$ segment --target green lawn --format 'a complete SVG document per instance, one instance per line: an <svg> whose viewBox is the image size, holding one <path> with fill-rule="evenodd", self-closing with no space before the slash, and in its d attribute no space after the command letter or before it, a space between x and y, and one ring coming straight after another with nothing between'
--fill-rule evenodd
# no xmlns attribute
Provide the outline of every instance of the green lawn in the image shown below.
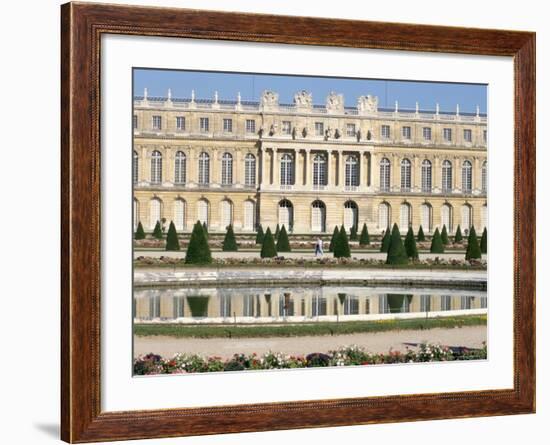
<svg viewBox="0 0 550 445"><path fill-rule="evenodd" d="M436 328L451 328L467 326L487 325L487 315L470 315L465 316L394 320L364 321L300 323L276 325L201 325L163 324L134 324L134 334L138 336L154 336L158 335L182 338L188 337L203 338L224 338L282 337L333 335L398 330L420 330Z"/></svg>

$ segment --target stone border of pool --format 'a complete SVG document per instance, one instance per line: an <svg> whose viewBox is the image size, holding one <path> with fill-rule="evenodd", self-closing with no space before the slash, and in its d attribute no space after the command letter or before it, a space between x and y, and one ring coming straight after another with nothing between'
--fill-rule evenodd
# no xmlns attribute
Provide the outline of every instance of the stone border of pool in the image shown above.
<svg viewBox="0 0 550 445"><path fill-rule="evenodd" d="M232 285L277 285L296 284L333 285L341 283L369 286L382 285L403 286L419 286L439 288L444 287L458 287L466 289L487 290L487 272L478 270L467 271L459 270L435 270L430 269L414 270L398 269L394 270L382 269L315 269L297 268L293 269L285 268L235 268L225 267L223 268L192 268L168 270L155 268L134 270L134 284L135 288L154 287L198 287Z"/></svg>

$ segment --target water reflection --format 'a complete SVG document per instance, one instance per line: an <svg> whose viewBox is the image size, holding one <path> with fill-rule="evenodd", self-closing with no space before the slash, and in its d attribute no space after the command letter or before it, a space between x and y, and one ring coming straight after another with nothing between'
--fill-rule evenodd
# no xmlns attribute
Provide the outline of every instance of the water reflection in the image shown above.
<svg viewBox="0 0 550 445"><path fill-rule="evenodd" d="M486 313L487 305L486 292L480 291L453 289L453 290L378 288L355 286L343 287L314 286L310 287L249 287L189 289L138 289L134 291L133 311L135 320L139 322L217 323L263 323L293 321L338 321L403 317L422 317L428 315L451 315L461 313Z"/></svg>

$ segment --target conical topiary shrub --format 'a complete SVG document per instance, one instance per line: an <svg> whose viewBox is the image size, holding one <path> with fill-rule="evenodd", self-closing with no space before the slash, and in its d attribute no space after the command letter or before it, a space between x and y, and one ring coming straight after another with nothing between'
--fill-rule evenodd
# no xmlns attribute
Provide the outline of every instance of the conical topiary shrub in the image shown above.
<svg viewBox="0 0 550 445"><path fill-rule="evenodd" d="M364 223L359 240L360 247L361 246L365 246L370 244L370 238L367 227L366 223Z"/></svg>
<svg viewBox="0 0 550 445"><path fill-rule="evenodd" d="M356 241L358 240L357 229L355 225L351 227L350 232L350 241Z"/></svg>
<svg viewBox="0 0 550 445"><path fill-rule="evenodd" d="M417 236L417 240L418 242L422 242L426 240L425 235L423 231L422 225L420 225L418 231Z"/></svg>
<svg viewBox="0 0 550 445"><path fill-rule="evenodd" d="M209 264L212 262L212 258L207 239L203 226L201 225L200 221L197 221L193 228L186 253L185 264Z"/></svg>
<svg viewBox="0 0 550 445"><path fill-rule="evenodd" d="M335 226L330 242L329 247L329 252L334 252L334 246L339 236L339 230L337 226Z"/></svg>
<svg viewBox="0 0 550 445"><path fill-rule="evenodd" d="M472 225L468 237L468 242L465 257L466 260L475 259L481 259L481 250L478 241L475 229Z"/></svg>
<svg viewBox="0 0 550 445"><path fill-rule="evenodd" d="M407 253L400 234L399 229L395 222L391 232L390 243L387 256L386 263L387 264L399 265L408 264L408 258Z"/></svg>
<svg viewBox="0 0 550 445"><path fill-rule="evenodd" d="M205 220L202 224L202 228L206 237L207 239L208 237L208 227L206 222Z"/></svg>
<svg viewBox="0 0 550 445"><path fill-rule="evenodd" d="M233 229L231 223L227 228L226 234L222 244L222 251L231 252L238 251L238 247Z"/></svg>
<svg viewBox="0 0 550 445"><path fill-rule="evenodd" d="M432 237L432 240L430 250L431 253L444 253L444 245L438 228L437 227Z"/></svg>
<svg viewBox="0 0 550 445"><path fill-rule="evenodd" d="M411 226L409 229L406 236L404 244L405 248L408 258L417 259L418 259L418 252L414 235L414 233Z"/></svg>
<svg viewBox="0 0 550 445"><path fill-rule="evenodd" d="M264 235L263 229L261 223L258 227L256 237L255 244L261 244L263 243Z"/></svg>
<svg viewBox="0 0 550 445"><path fill-rule="evenodd" d="M174 224L171 220L167 234L166 243L166 250L169 251L179 251L180 249L179 241L176 229Z"/></svg>
<svg viewBox="0 0 550 445"><path fill-rule="evenodd" d="M276 249L278 253L285 252L291 252L291 248L289 242L288 235L286 231L285 225L283 224L280 230L279 235L277 239Z"/></svg>
<svg viewBox="0 0 550 445"><path fill-rule="evenodd" d="M163 239L163 235L161 227L160 221L157 221L153 231L153 237L157 239Z"/></svg>
<svg viewBox="0 0 550 445"><path fill-rule="evenodd" d="M480 242L480 249L482 254L486 254L487 252L487 230L485 227Z"/></svg>
<svg viewBox="0 0 550 445"><path fill-rule="evenodd" d="M381 245L380 252L387 253L390 245L390 238L391 238L389 226L385 231L385 232L381 241Z"/></svg>
<svg viewBox="0 0 550 445"><path fill-rule="evenodd" d="M136 240L140 240L145 239L146 236L141 221L139 221L135 232L134 239Z"/></svg>
<svg viewBox="0 0 550 445"><path fill-rule="evenodd" d="M339 234L334 245L333 253L335 258L349 258L351 255L350 247L349 244L347 234L343 225L342 225L340 229Z"/></svg>
<svg viewBox="0 0 550 445"><path fill-rule="evenodd" d="M274 240L277 241L280 233L280 225L278 224L277 223L275 232L274 236Z"/></svg>
<svg viewBox="0 0 550 445"><path fill-rule="evenodd" d="M268 227L265 233L260 254L261 258L271 258L277 256L277 253L274 240L271 231L269 227Z"/></svg>
<svg viewBox="0 0 550 445"><path fill-rule="evenodd" d="M441 232L441 236L442 242L444 245L448 245L449 244L449 240L446 226L444 224Z"/></svg>
<svg viewBox="0 0 550 445"><path fill-rule="evenodd" d="M461 242L463 239L462 232L459 224L457 227L457 228L454 239L455 244L456 243Z"/></svg>

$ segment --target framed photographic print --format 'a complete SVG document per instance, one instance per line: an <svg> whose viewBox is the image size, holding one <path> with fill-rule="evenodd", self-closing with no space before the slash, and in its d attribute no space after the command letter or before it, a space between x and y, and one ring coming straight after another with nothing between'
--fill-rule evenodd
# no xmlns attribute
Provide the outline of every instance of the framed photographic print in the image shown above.
<svg viewBox="0 0 550 445"><path fill-rule="evenodd" d="M534 33L161 8L69 3L62 6L62 437L68 443L528 413L535 410L535 37Z"/></svg>

